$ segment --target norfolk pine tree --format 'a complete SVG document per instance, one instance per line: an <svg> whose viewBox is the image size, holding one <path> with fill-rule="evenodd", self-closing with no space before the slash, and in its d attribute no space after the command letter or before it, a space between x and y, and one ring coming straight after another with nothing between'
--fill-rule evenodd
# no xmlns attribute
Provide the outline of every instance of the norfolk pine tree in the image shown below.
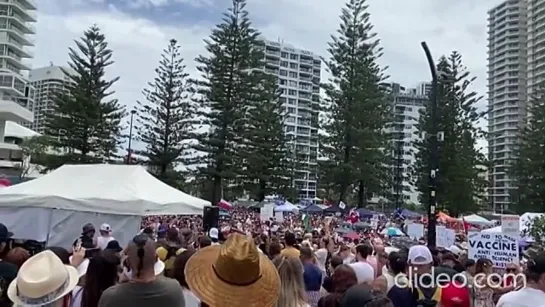
<svg viewBox="0 0 545 307"><path fill-rule="evenodd" d="M462 63L460 54L453 51L448 58L443 56L438 62L437 69L441 77L437 87L438 98L437 115L438 131L444 132L444 141L438 142L439 162L438 183L437 190L439 209L448 211L453 214L479 211L478 198L483 190L485 184L479 177L479 171L477 165L485 163L483 155L475 147L477 138L482 136L482 131L476 127L476 122L485 115L477 110L476 105L482 97L478 96L476 92L470 91L469 88L475 79ZM424 138L415 140L414 146L416 150L415 156L416 160L412 167L411 178L420 193L421 204L428 204L429 188L430 137L432 124L431 117L431 108L427 105L422 109L417 129L417 133Z"/></svg>
<svg viewBox="0 0 545 307"><path fill-rule="evenodd" d="M105 69L112 64L112 52L108 47L105 36L95 24L85 31L80 41L75 41L77 49L69 48L70 61L68 65L76 72L63 71L73 81L67 85L67 92L56 92L53 102L53 111L47 113L45 121L45 134L49 136L50 146L60 155L59 160L63 163L85 163L108 162L113 158L121 141L122 119L125 115L124 107L119 104L117 100L109 97L114 93L110 88L120 78L116 77L110 81L105 78Z"/></svg>
<svg viewBox="0 0 545 307"><path fill-rule="evenodd" d="M289 184L290 179L287 173L289 169L287 139L284 134L284 110L285 106L278 101L280 94L277 83L277 77L260 71L255 70L252 75L257 85L251 93L251 103L246 114L246 124L244 130L243 145L239 152L243 161L242 176L245 182L245 190L250 191L256 201L263 201L266 195L273 193L277 194Z"/></svg>
<svg viewBox="0 0 545 307"><path fill-rule="evenodd" d="M515 202L514 210L519 213L530 212L541 212L545 211L544 199L545 197L545 88L542 83L536 92L530 99L528 110L528 121L526 126L522 129L515 156L509 169L510 173L517 182L517 190L518 198ZM545 227L535 227L535 229L545 229ZM540 225L544 225L543 221Z"/></svg>
<svg viewBox="0 0 545 307"><path fill-rule="evenodd" d="M145 149L141 154L146 157L150 172L164 182L171 183L177 180L174 169L179 163L185 164L187 151L191 148L189 142L193 137L193 131L199 122L196 117L197 105L190 97L191 91L188 75L185 71L186 67L180 53L180 47L176 40L172 39L163 53L158 66L155 71L156 75L153 81L149 83L149 88L143 91L146 101L138 102L137 110L136 129L137 139L145 144Z"/></svg>
<svg viewBox="0 0 545 307"><path fill-rule="evenodd" d="M325 108L329 118L322 126L325 131L323 153L330 159L323 166L334 172L329 178L334 178L338 187L340 201L346 201L345 197L350 186L357 185L362 192L379 192L384 183L389 182L389 172L385 165L389 162L384 151L388 146L388 139L383 130L389 120L389 104L386 93L380 84L385 80L384 70L379 67L376 61L382 54L376 34L372 32L373 27L370 21L365 0L350 0L342 10L340 27L336 35L332 35L328 50L330 58L324 61L331 77L328 83L323 86L326 95ZM359 193L359 206L363 205L369 193Z"/></svg>
<svg viewBox="0 0 545 307"><path fill-rule="evenodd" d="M196 60L201 77L195 84L201 106L199 115L205 126L209 127L208 131L195 135L198 143L194 148L203 154L192 162L198 166L198 172L207 176L212 182L212 192L208 198L214 204L220 200L223 186L235 181L238 177L242 163L239 153L239 149L243 144L246 112L251 105L252 93L258 84L254 74L263 67L263 51L258 48L258 38L259 32L253 28L245 9L246 1L242 0L233 0L231 8L224 15L223 22L217 25L210 36L205 42L208 56L200 55Z"/></svg>

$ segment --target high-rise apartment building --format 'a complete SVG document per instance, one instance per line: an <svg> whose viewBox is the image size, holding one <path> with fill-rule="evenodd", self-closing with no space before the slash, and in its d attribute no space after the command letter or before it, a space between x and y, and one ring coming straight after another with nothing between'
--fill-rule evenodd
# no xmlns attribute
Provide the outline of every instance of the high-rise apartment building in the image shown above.
<svg viewBox="0 0 545 307"><path fill-rule="evenodd" d="M428 100L424 84L430 83L423 83L414 89L407 89L396 83L391 83L390 88L393 98L394 122L389 125L387 131L395 142L392 151L393 190L390 200L394 202L399 201L399 205L406 203L420 204L419 193L410 181L410 175L411 167L416 161L416 156L417 150L413 144L422 137L417 132L417 125L419 120L421 108L422 110Z"/></svg>
<svg viewBox="0 0 545 307"><path fill-rule="evenodd" d="M511 203L511 197L517 184L510 178L508 170L510 161L514 158L514 151L517 145L517 136L526 123L526 113L528 88L532 87L538 76L542 78L545 71L545 65L540 64L539 59L545 60L545 56L541 54L545 49L539 50L544 44L545 38L541 39L541 45L537 44L538 38L533 34L528 34L528 25L535 27L537 19L545 24L545 14L535 15L539 12L545 12L545 0L508 0L491 9L488 14L488 153L491 166L488 171L489 181L488 197L491 209L500 211ZM532 8L535 4L540 3L540 10L534 9L528 10L527 5L531 3ZM545 34L545 29L540 30Z"/></svg>
<svg viewBox="0 0 545 307"><path fill-rule="evenodd" d="M45 130L44 124L46 113L51 112L53 108L53 98L60 92L68 90L67 86L72 80L65 72L65 71L71 74L75 73L73 70L67 67L63 67L51 65L51 66L34 69L29 73L29 79L32 85L35 89L35 99L34 106L32 110L34 115L34 122L30 123L30 128L35 131L41 134L44 134Z"/></svg>
<svg viewBox="0 0 545 307"><path fill-rule="evenodd" d="M34 46L33 34L35 34L35 27L31 24L37 22L36 13L36 0L0 0L0 161L13 161L17 164L2 165L0 172L6 174L5 170L12 168L21 161L21 148L16 144L11 143L5 138L6 134L8 121L23 123L33 121L31 109L33 105L34 89L29 85L27 80L22 73L30 69L29 63L25 61L30 59L34 56L28 48Z"/></svg>
<svg viewBox="0 0 545 307"><path fill-rule="evenodd" d="M265 66L265 71L277 76L280 89L282 93L279 102L285 106L287 116L284 129L290 140L290 145L300 167L294 175L295 179L294 183L300 198L309 199L316 198L317 174L318 138L318 128L320 79L321 63L320 57L309 51L298 49L283 43L264 40Z"/></svg>

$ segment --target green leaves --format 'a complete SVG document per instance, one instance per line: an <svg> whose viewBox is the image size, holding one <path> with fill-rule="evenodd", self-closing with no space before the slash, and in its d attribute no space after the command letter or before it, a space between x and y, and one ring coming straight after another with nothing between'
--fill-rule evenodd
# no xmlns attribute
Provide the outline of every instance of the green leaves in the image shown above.
<svg viewBox="0 0 545 307"><path fill-rule="evenodd" d="M193 131L198 128L199 121L196 116L198 104L194 100L192 96L193 89L186 74L184 61L180 54L180 47L176 40L172 39L164 51L158 66L155 71L157 76L149 84L149 88L144 90L145 101L138 101L135 126L136 134L136 139L145 144L145 150L140 153L146 157L150 172L165 182L175 181L179 174L173 170L181 163L185 164L191 148L190 141L193 137Z"/></svg>
<svg viewBox="0 0 545 307"><path fill-rule="evenodd" d="M75 42L77 48L69 48L69 66L73 71L65 71L71 81L66 90L55 93L53 111L47 114L45 123L46 133L49 137L50 145L55 153L60 155L61 165L65 163L84 163L111 162L115 157L121 141L122 119L125 115L125 109L116 99L110 98L114 93L109 89L119 78L109 80L105 79L105 69L112 64L112 52L108 47L105 37L97 26L92 26L85 32L80 40Z"/></svg>
<svg viewBox="0 0 545 307"><path fill-rule="evenodd" d="M504 133L505 139L499 139L508 144L513 143L517 145L512 165L508 168L509 172L517 181L517 192L512 197L515 211L520 213L529 212L543 212L545 209L544 201L545 195L545 123L543 119L545 118L545 89L542 85L529 100L527 113L528 115L528 121L526 126L522 129L518 138L514 135Z"/></svg>
<svg viewBox="0 0 545 307"><path fill-rule="evenodd" d="M388 139L383 129L389 120L389 103L385 92L379 84L387 78L376 61L380 56L379 40L375 37L364 0L350 0L342 11L340 28L330 41L328 51L330 55L329 60L324 60L332 77L323 87L326 97L324 110L327 114L327 119L321 123L326 133L322 139L322 154L329 159L321 165L322 169L332 173L322 175L323 184L327 185L328 180L339 190L339 199L344 201L349 188L354 185L367 189L359 198L359 205L363 205L368 193L373 192L381 193L385 185L389 183L389 175L385 166L387 158L384 150L388 145Z"/></svg>
<svg viewBox="0 0 545 307"><path fill-rule="evenodd" d="M475 145L477 141L484 133L476 124L485 114L478 112L476 104L483 98L468 89L475 80L463 64L461 55L455 51L448 57L442 57L437 65L437 70L443 73L437 89L438 97L438 131L444 132L444 141L439 142L439 167L437 192L439 209L446 210L455 215L463 213L478 211L485 202L484 198L487 182L480 175L483 166L487 163L483 154L479 152ZM420 117L419 123L417 127L419 135L427 135L428 137L421 140L417 140L414 145L417 150L415 164L412 168L412 179L421 195L421 203L427 204L429 192L430 150L430 139L432 123L430 108L426 107Z"/></svg>

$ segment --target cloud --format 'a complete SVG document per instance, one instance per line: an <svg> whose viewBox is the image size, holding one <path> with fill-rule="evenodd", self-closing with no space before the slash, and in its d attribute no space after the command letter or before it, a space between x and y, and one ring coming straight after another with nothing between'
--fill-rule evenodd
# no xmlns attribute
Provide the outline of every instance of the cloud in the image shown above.
<svg viewBox="0 0 545 307"><path fill-rule="evenodd" d="M84 30L94 23L98 24L106 35L114 52L115 63L108 71L108 75L122 77L115 88L120 101L130 107L137 99L141 99L141 91L152 78L162 50L171 38L176 38L182 44L182 53L191 72L195 73L193 59L204 52L204 44L202 40L208 36L213 25L221 20L221 13L231 4L230 0L53 0L40 0L36 53L33 65L37 67L46 65L51 61L61 65L66 63L68 47L74 45L73 40L79 38ZM470 0L448 1L426 0L368 0L371 21L384 49L384 55L379 62L384 66L389 66L390 81L397 82L409 87L430 79L427 63L419 42L426 40L435 58L455 50L460 52L468 69L478 78L473 89L484 95L486 91L486 12L501 0ZM249 0L247 8L254 23L266 37L273 40L280 39L295 46L326 56L327 42L338 27L341 8L345 2L340 0ZM487 103L483 99L481 108Z"/></svg>

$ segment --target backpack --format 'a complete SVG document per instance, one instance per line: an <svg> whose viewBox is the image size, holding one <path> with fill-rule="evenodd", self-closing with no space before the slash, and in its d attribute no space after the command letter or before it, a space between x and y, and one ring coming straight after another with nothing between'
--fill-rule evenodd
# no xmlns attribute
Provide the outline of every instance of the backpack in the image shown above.
<svg viewBox="0 0 545 307"><path fill-rule="evenodd" d="M413 288L413 298L414 296L416 302L416 306L421 307L439 307L441 306L440 301L441 303L442 290L440 287L436 287L433 293L433 295L429 296L425 295L423 291L420 288L417 287Z"/></svg>

